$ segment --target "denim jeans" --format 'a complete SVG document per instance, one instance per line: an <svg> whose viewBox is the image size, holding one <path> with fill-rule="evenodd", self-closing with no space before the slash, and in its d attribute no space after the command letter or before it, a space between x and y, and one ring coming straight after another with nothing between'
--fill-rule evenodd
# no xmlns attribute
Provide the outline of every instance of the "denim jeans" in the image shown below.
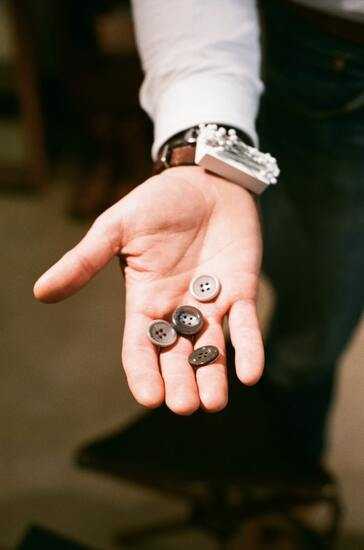
<svg viewBox="0 0 364 550"><path fill-rule="evenodd" d="M364 300L364 47L322 33L313 24L304 21L288 8L270 0L262 5L265 59L264 66L265 93L262 100L258 126L262 150L270 151L278 160L281 168L280 183L262 196L261 203L263 218L264 252L263 268L275 288L277 304L266 346L266 372L261 387L276 412L276 426L284 442L305 460L319 461L325 446L325 433L328 413L333 397L337 364L360 317Z"/></svg>

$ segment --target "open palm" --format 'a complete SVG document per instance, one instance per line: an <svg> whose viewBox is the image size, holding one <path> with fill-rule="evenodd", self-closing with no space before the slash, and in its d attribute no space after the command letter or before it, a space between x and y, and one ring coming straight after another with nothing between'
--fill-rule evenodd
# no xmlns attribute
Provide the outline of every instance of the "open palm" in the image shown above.
<svg viewBox="0 0 364 550"><path fill-rule="evenodd" d="M222 326L224 316L228 315L231 339L235 349L237 375L243 383L251 384L259 380L263 367L263 347L256 314L256 297L261 258L260 226L255 201L247 191L217 176L208 173L198 166L188 167L183 166L170 169L149 179L101 215L80 243L43 275L35 285L35 296L42 301L56 302L72 294L87 283L112 257L119 256L125 273L126 295L126 309L122 359L129 386L137 401L148 407L155 407L165 401L172 410L181 414L189 414L201 406L209 411L218 411L227 403L227 384L224 336ZM195 341L181 336L173 346L159 350L150 342L146 332L152 319L169 318L178 305L194 305L200 309L205 319L203 330L196 336ZM192 277L206 274L216 275L221 283L221 292L213 302L198 303L188 291ZM193 349L203 345L216 345L221 353L213 365L199 367L195 372L186 359Z"/></svg>

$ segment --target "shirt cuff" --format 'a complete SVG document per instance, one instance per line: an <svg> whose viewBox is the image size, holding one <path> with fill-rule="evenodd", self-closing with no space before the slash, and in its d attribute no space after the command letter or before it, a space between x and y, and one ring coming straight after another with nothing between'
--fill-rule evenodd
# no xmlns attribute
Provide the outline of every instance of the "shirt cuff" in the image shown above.
<svg viewBox="0 0 364 550"><path fill-rule="evenodd" d="M151 151L153 162L157 159L158 152L161 147L170 137L183 130L201 123L215 122L234 127L244 132L250 136L255 146L259 145L255 127L255 121L258 109L259 97L263 87L261 81L252 81L249 77L242 82L235 77L220 76L219 78L199 74L191 76L173 83L165 90L159 100L154 117L154 140Z"/></svg>

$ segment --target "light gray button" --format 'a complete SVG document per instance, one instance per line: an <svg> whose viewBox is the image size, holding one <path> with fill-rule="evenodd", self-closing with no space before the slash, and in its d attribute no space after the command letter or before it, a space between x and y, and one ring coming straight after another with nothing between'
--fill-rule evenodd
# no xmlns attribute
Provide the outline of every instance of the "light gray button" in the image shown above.
<svg viewBox="0 0 364 550"><path fill-rule="evenodd" d="M191 294L199 301L206 302L212 300L219 294L221 287L219 279L213 275L201 275L196 277L191 281L189 289Z"/></svg>
<svg viewBox="0 0 364 550"><path fill-rule="evenodd" d="M174 312L172 316L172 324L178 333L184 335L192 335L198 333L201 329L203 325L204 320L201 312L195 307L186 305L178 307Z"/></svg>
<svg viewBox="0 0 364 550"><path fill-rule="evenodd" d="M158 320L152 321L149 327L148 331L148 335L151 341L155 344L162 347L167 347L175 343L177 338L177 332L171 324L164 320Z"/></svg>
<svg viewBox="0 0 364 550"><path fill-rule="evenodd" d="M189 355L188 360L191 366L195 367L207 365L215 361L219 354L219 351L217 347L210 345L206 345L208 346L203 346L195 350Z"/></svg>

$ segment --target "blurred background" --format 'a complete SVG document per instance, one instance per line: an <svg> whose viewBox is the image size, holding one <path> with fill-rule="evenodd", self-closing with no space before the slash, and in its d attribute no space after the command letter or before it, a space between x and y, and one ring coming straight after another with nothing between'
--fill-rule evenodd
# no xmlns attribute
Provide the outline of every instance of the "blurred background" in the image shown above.
<svg viewBox="0 0 364 550"><path fill-rule="evenodd" d="M145 488L80 470L74 465L73 454L80 445L108 431L125 425L145 412L131 399L121 373L120 358L124 298L117 264L110 265L86 289L65 303L50 307L36 303L32 296L32 283L45 269L79 239L95 216L151 173L150 151L153 127L137 103L142 74L135 46L129 5L127 1L13 0L0 3L0 234L2 255L0 345L2 369L0 394L0 548L14 548L30 524L40 524L88 545L100 548L113 548L110 534L116 530L138 525L144 521L183 515L185 509L179 500L165 497ZM361 324L343 358L339 388L331 426L331 443L328 461L338 476L345 504L343 548L364 548L364 408L363 404L364 328ZM215 548L208 538L197 532L148 543L146 548ZM266 325L274 299L268 284L262 280L260 306L262 325Z"/></svg>

